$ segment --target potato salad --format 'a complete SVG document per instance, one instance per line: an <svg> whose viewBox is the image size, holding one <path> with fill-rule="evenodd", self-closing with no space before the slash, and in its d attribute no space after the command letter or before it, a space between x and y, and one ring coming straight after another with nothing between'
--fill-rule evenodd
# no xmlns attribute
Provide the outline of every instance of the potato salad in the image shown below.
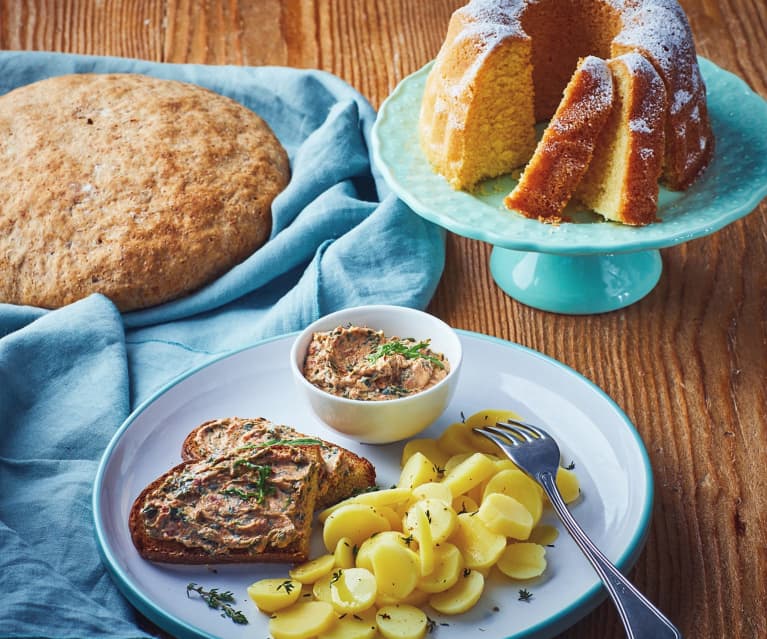
<svg viewBox="0 0 767 639"><path fill-rule="evenodd" d="M252 584L247 592L258 608L270 616L269 628L273 639L308 639L312 637L344 639L421 639L433 623L427 613L430 609L444 615L459 615L469 610L481 599L490 570L495 570L517 584L542 575L547 567L545 546L556 538L556 528L539 524L547 502L541 487L506 458L492 442L473 432L472 428L519 416L509 411L489 410L479 412L445 429L438 439L411 439L403 448L399 481L391 488L358 494L319 513L326 553L292 569L284 579L263 579ZM581 495L577 477L571 470L560 466L556 481L566 503L574 501Z"/></svg>

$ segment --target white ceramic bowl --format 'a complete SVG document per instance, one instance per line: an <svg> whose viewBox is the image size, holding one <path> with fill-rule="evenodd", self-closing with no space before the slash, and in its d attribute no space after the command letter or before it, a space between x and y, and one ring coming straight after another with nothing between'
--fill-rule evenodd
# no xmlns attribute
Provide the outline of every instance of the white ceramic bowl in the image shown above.
<svg viewBox="0 0 767 639"><path fill-rule="evenodd" d="M290 355L290 366L298 390L308 401L315 414L326 424L340 433L364 443L389 443L414 436L431 424L442 414L454 393L461 367L462 355L461 343L455 331L443 321L425 312L406 307L383 305L368 305L341 310L318 319L303 330L293 344ZM346 325L363 326L383 331L386 336L412 337L416 340L430 340L430 347L433 351L444 354L451 366L447 376L435 385L413 395L389 400L357 400L335 396L316 387L305 378L302 371L306 353L314 332L326 331Z"/></svg>

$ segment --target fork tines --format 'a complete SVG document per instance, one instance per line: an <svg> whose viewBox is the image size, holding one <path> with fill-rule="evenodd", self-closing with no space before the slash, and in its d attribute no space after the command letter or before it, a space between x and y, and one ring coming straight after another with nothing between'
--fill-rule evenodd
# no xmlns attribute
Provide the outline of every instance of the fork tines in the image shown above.
<svg viewBox="0 0 767 639"><path fill-rule="evenodd" d="M539 439L548 437L548 433L537 427L527 423L512 419L509 419L505 422L496 422L495 426L487 426L480 428L475 428L474 430L492 439L497 445L501 443L494 437L490 437L487 431L498 437L502 437L505 443L513 445L517 445L523 442L529 442Z"/></svg>

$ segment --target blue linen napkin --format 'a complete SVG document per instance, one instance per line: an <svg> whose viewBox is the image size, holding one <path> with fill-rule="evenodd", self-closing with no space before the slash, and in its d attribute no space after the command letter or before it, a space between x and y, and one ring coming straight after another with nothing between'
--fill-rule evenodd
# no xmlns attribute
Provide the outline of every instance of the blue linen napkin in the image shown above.
<svg viewBox="0 0 767 639"><path fill-rule="evenodd" d="M158 307L121 315L108 299L98 294L54 311L0 303L0 637L147 637L130 605L123 598L101 564L94 538L90 501L96 468L109 440L134 407L179 374L216 356L266 337L300 329L319 316L344 307L368 303L388 303L424 308L433 294L444 266L444 232L416 215L390 193L370 161L370 130L376 114L362 96L340 79L320 71L267 67L172 65L126 59L33 52L0 52L0 93L51 75L88 72L135 72L197 83L229 96L252 108L268 122L291 156L292 180L273 205L273 231L269 242L225 275L191 296Z"/></svg>

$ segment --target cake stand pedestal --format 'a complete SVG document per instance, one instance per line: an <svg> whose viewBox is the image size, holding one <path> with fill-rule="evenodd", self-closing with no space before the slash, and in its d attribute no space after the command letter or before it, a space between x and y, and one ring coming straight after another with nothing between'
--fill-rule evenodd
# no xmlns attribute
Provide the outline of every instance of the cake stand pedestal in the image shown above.
<svg viewBox="0 0 767 639"><path fill-rule="evenodd" d="M662 262L659 251L652 250L629 253L586 255L563 255L507 249L497 246L492 249L490 260L490 269L496 283L511 297L529 306L551 312L570 314L587 314L609 312L628 306L646 296L658 283L662 269Z"/></svg>

